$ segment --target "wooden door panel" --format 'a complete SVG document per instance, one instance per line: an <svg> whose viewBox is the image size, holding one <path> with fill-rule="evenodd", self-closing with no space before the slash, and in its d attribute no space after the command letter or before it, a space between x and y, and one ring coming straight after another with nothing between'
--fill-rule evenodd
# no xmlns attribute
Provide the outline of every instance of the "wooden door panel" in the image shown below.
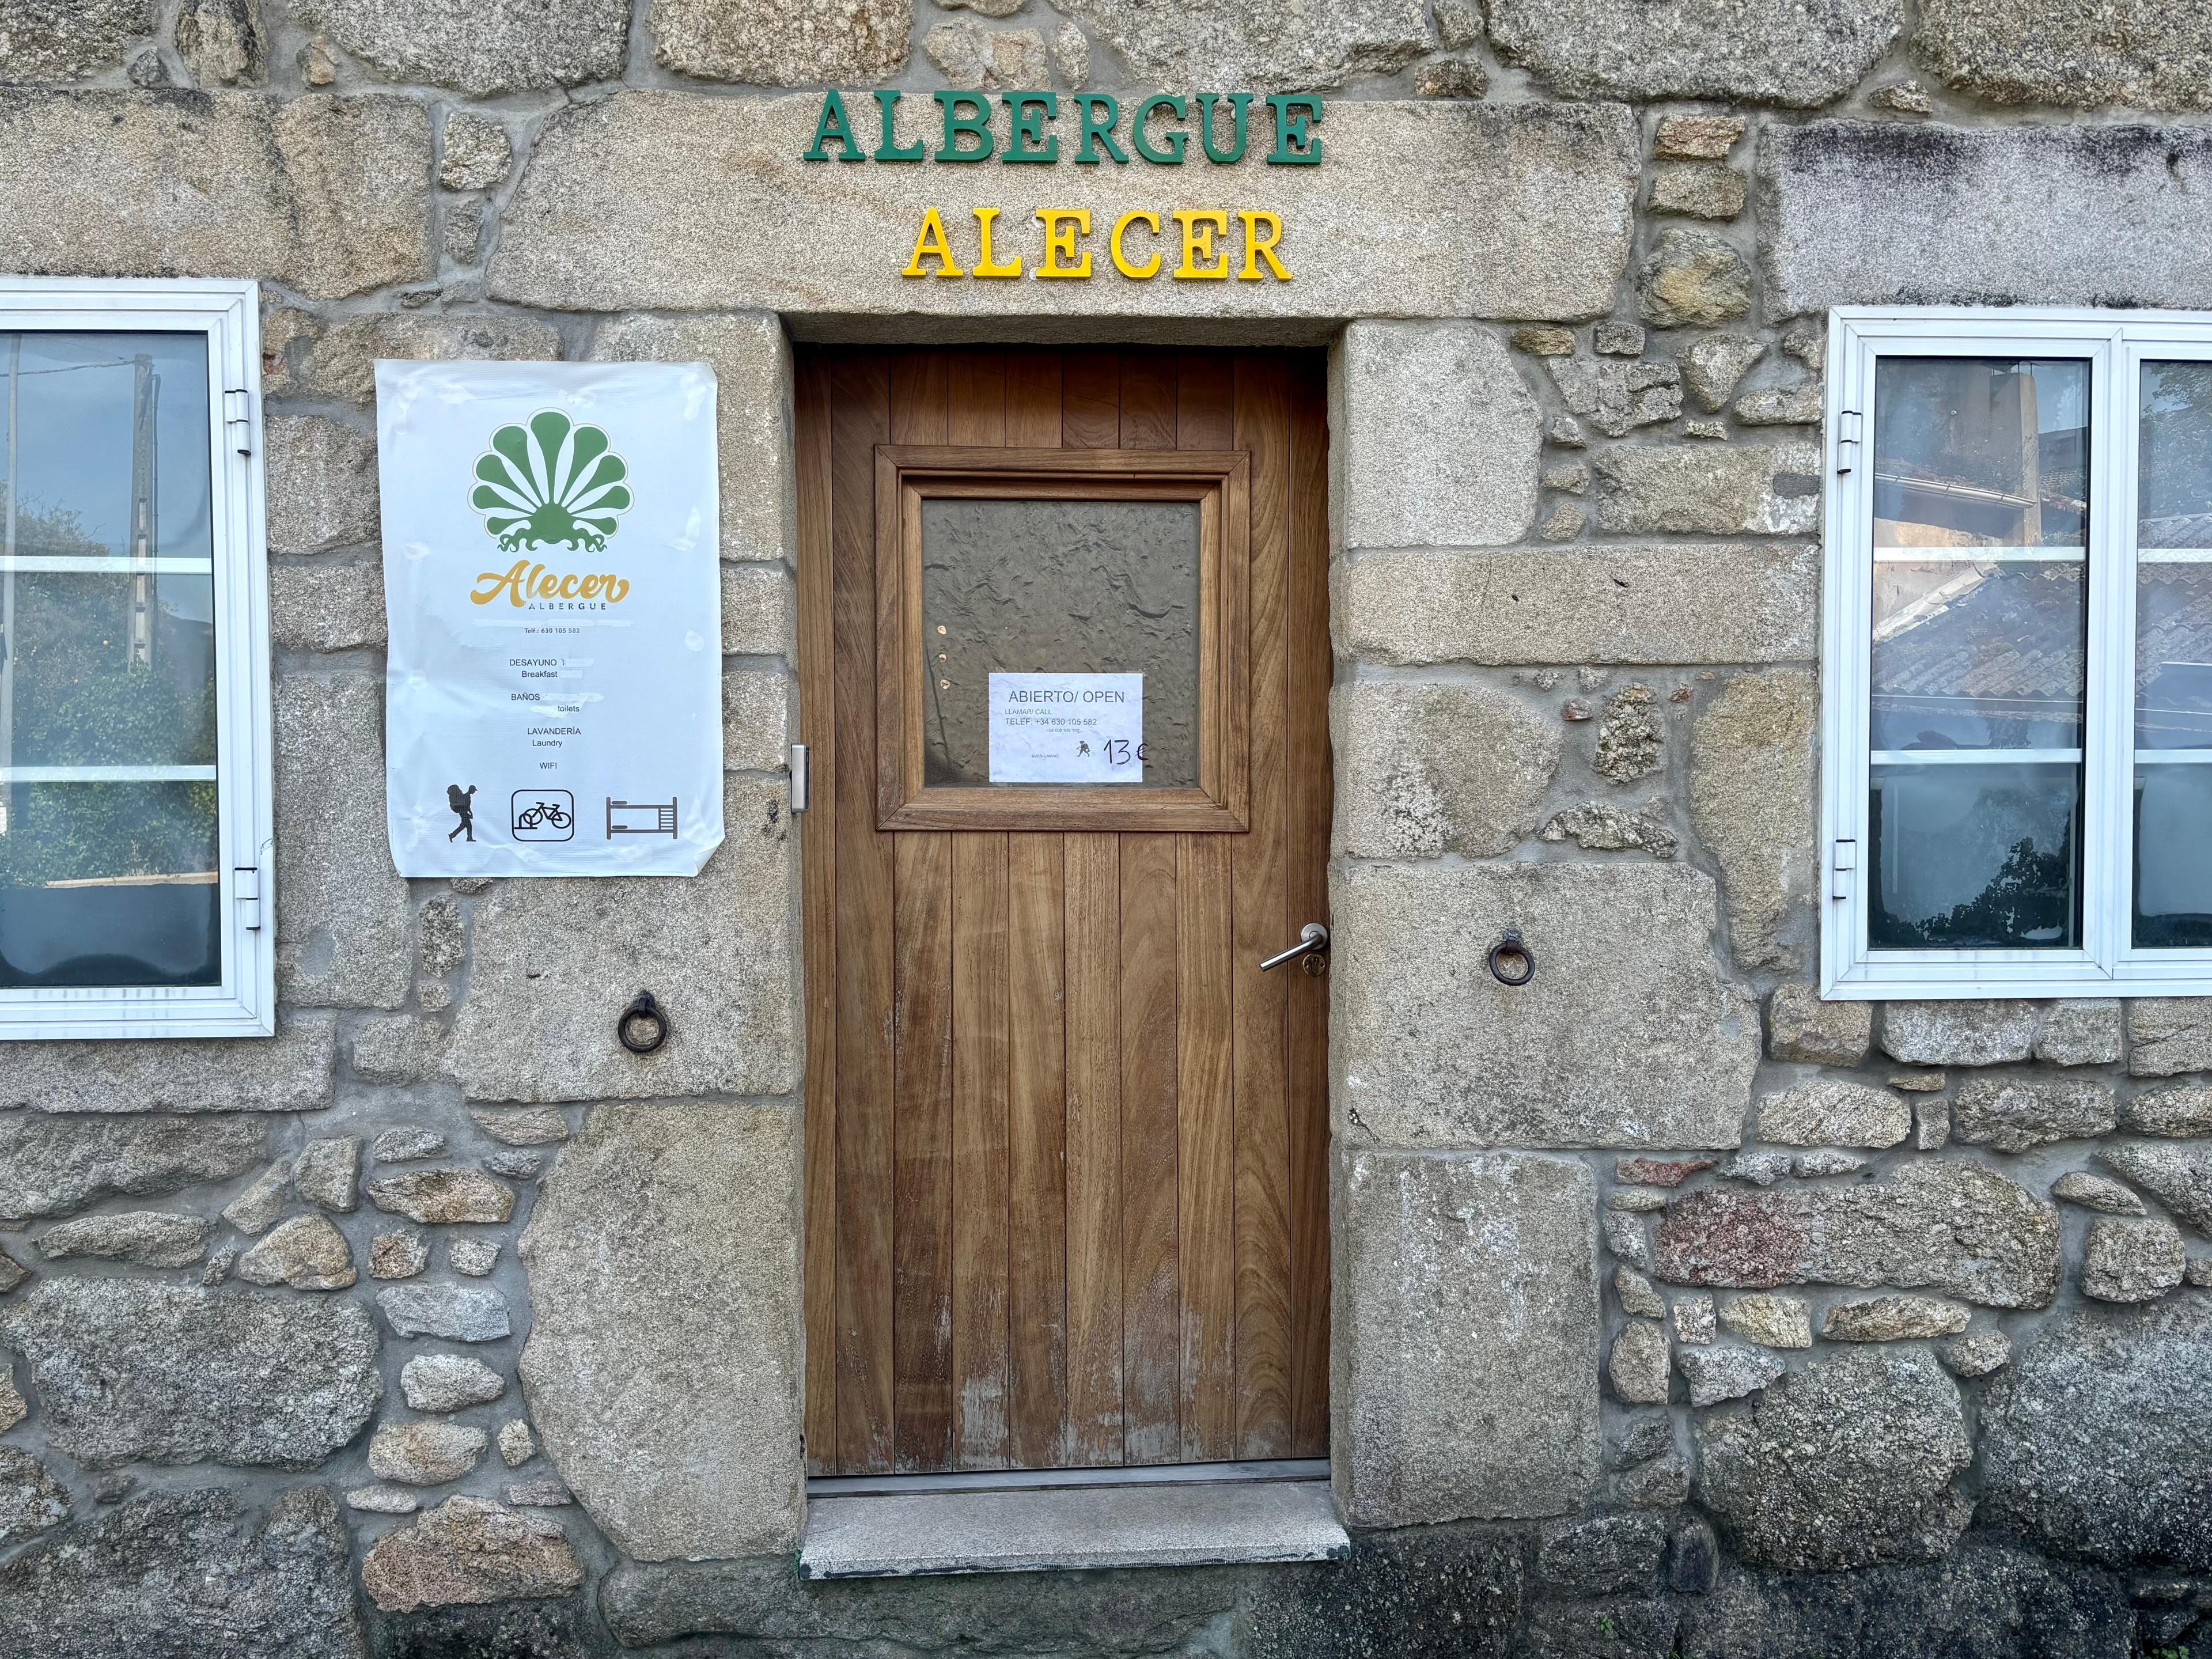
<svg viewBox="0 0 2212 1659"><path fill-rule="evenodd" d="M1131 1464L1171 1462L1181 1459L1179 1237L1178 874L1176 836L1127 835L1118 837L1121 861L1119 1061L1121 1068L1121 1238L1124 1457Z"/></svg>
<svg viewBox="0 0 2212 1659"><path fill-rule="evenodd" d="M817 672L812 716L834 732L834 758L827 780L837 860L833 920L836 1062L836 1413L834 1426L817 1422L810 1444L835 1444L836 1467L858 1472L891 1468L892 1363L892 951L893 845L873 830L875 726L872 483L875 447L889 440L890 364L881 357L834 359L828 379L830 477L833 660L827 686Z"/></svg>
<svg viewBox="0 0 2212 1659"><path fill-rule="evenodd" d="M1111 350L1070 351L1064 359L1062 443L1069 448L1103 449L1117 447L1120 426L1120 355Z"/></svg>
<svg viewBox="0 0 2212 1659"><path fill-rule="evenodd" d="M1289 1142L1284 1054L1285 973L1261 973L1258 964L1297 933L1287 927L1286 651L1287 559L1253 559L1249 576L1252 830L1231 844L1234 945L1231 980L1236 1113L1236 1353L1240 1456L1264 1458L1288 1455L1291 1354ZM1234 364L1234 446L1252 454L1251 536L1253 547L1286 548L1289 518L1289 415L1286 367L1280 359L1241 358Z"/></svg>
<svg viewBox="0 0 2212 1659"><path fill-rule="evenodd" d="M1009 1133L1009 876L1007 835L984 833L951 836L953 1098L951 1376L958 1382L952 1394L954 1462L963 1468L1004 1467L1008 1458Z"/></svg>
<svg viewBox="0 0 2212 1659"><path fill-rule="evenodd" d="M1067 1388L1075 1462L1084 1465L1122 1462L1121 1152L1118 1036L1120 1013L1120 836L1103 834L1073 834L1063 836L1066 1018L1066 1213Z"/></svg>
<svg viewBox="0 0 2212 1659"><path fill-rule="evenodd" d="M1039 350L1024 350L1006 353L1006 445L1011 447L1047 448L1059 447L1062 442L1063 362L1060 353Z"/></svg>
<svg viewBox="0 0 2212 1659"><path fill-rule="evenodd" d="M1073 1458L1067 1401L1065 906L1063 837L1056 835L1009 834L1008 1048L1009 1161L1009 1454L1015 1468L1065 1467Z"/></svg>
<svg viewBox="0 0 2212 1659"><path fill-rule="evenodd" d="M942 1468L951 1463L953 1385L951 1334L952 1206L951 1131L951 862L950 837L941 833L891 836L894 849L895 1081L891 1103L894 1148L894 1468L915 1472ZM947 442L951 353L902 353L890 358L890 441L895 444ZM877 545L878 704L882 697L881 644L886 613L883 579L887 552L878 528Z"/></svg>
<svg viewBox="0 0 2212 1659"><path fill-rule="evenodd" d="M1167 352L1124 353L1121 362L1118 421L1119 448L1172 450L1177 447L1177 359Z"/></svg>
<svg viewBox="0 0 2212 1659"><path fill-rule="evenodd" d="M1236 1132L1231 981L1234 952L1229 839L1188 834L1178 837L1178 1208L1181 1325L1179 1348L1182 1458L1199 1462L1233 1460L1239 1447L1234 1335L1236 1318Z"/></svg>
<svg viewBox="0 0 2212 1659"><path fill-rule="evenodd" d="M1189 449L1222 449L1234 447L1234 358L1218 354L1185 355L1179 362L1177 395L1178 424L1177 447Z"/></svg>
<svg viewBox="0 0 2212 1659"><path fill-rule="evenodd" d="M951 837L942 833L894 836L895 1079L892 1103L894 1157L894 1460L902 1471L943 1468L950 1459L953 1382L951 1356L952 1191L952 917Z"/></svg>
<svg viewBox="0 0 2212 1659"><path fill-rule="evenodd" d="M1007 364L1006 354L996 350L971 350L951 353L948 368L945 442L955 445L1002 446L1007 445Z"/></svg>
<svg viewBox="0 0 2212 1659"><path fill-rule="evenodd" d="M1235 954L1231 844L1224 838L1188 835L1179 838L1181 1029L1179 1034L1180 1118L1179 1218L1183 1243L1181 1364L1182 1457L1192 1462L1232 1461L1241 1451L1236 1352L1237 1299L1237 1137L1232 981ZM1176 445L1195 449L1234 447L1234 359L1218 354L1186 354L1177 361Z"/></svg>
<svg viewBox="0 0 2212 1659"><path fill-rule="evenodd" d="M802 737L814 746L817 803L802 828L808 961L807 1427L811 1470L823 1474L1160 1463L1319 1454L1327 1424L1326 980L1256 969L1324 909L1328 813L1325 404L1319 358L1210 353L973 349L809 354L799 370ZM1250 559L1231 561L1248 628L1224 642L1247 688L1218 737L1250 746L1250 821L1244 833L878 829L881 640L898 610L882 602L876 450L890 444L1247 453Z"/></svg>

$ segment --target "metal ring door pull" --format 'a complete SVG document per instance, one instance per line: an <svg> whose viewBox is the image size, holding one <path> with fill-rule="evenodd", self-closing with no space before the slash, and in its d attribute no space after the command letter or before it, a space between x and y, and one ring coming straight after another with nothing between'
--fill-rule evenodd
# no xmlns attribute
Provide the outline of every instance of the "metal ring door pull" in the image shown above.
<svg viewBox="0 0 2212 1659"><path fill-rule="evenodd" d="M1312 974L1320 971L1319 958L1327 953L1330 946L1330 935L1327 927L1316 922L1309 922L1302 930L1299 942L1284 951L1261 963L1261 970L1265 972L1301 957L1308 958L1308 971Z"/></svg>
<svg viewBox="0 0 2212 1659"><path fill-rule="evenodd" d="M653 1053L663 1045L670 1031L667 1019L651 992L641 992L625 1010L618 1020L617 1036L621 1045L633 1054L644 1054Z"/></svg>
<svg viewBox="0 0 2212 1659"><path fill-rule="evenodd" d="M1506 928L1498 942L1489 951L1487 960L1489 969L1498 981L1510 987L1525 985L1532 980L1537 969L1534 953L1524 943L1517 928Z"/></svg>

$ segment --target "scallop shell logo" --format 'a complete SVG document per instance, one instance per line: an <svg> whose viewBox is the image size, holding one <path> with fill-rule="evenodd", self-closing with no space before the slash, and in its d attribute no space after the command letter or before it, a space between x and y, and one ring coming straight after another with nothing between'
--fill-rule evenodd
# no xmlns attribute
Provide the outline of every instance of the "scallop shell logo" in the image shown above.
<svg viewBox="0 0 2212 1659"><path fill-rule="evenodd" d="M532 415L526 423L499 428L475 465L471 505L483 518L484 530L504 551L562 545L576 550L603 550L633 502L626 460L611 449L608 435L596 425L576 426L561 410L545 410Z"/></svg>

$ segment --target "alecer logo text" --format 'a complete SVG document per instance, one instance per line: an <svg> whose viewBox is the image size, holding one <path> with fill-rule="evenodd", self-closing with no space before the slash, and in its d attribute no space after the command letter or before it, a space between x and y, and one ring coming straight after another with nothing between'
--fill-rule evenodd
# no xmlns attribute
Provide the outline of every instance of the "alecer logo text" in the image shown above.
<svg viewBox="0 0 2212 1659"><path fill-rule="evenodd" d="M603 551L633 502L626 460L611 449L607 434L596 425L575 425L558 409L532 414L526 423L500 427L475 465L471 504L503 551L562 545L578 551ZM517 607L532 599L618 601L629 591L627 580L614 574L556 574L524 559L506 572L483 572L472 602L486 605L505 592Z"/></svg>

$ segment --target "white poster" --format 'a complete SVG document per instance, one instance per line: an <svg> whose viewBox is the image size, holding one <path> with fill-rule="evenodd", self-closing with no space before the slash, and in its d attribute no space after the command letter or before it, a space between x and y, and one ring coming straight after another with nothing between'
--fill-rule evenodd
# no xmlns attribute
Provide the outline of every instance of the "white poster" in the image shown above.
<svg viewBox="0 0 2212 1659"><path fill-rule="evenodd" d="M379 362L376 366L386 600L389 622L386 744L388 830L396 867L405 876L696 875L723 838L716 380L706 365Z"/></svg>
<svg viewBox="0 0 2212 1659"><path fill-rule="evenodd" d="M1143 782L1143 675L1133 673L992 673L989 677L989 773L991 782L1138 783Z"/></svg>

